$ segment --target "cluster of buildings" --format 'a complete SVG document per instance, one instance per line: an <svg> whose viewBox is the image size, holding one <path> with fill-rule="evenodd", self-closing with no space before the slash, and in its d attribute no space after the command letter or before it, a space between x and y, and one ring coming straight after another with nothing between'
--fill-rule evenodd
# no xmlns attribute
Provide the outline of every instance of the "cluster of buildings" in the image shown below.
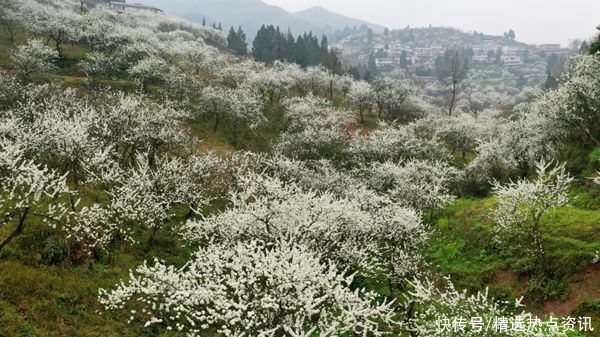
<svg viewBox="0 0 600 337"><path fill-rule="evenodd" d="M484 39L478 44L466 47L472 50L472 61L480 63L493 63L500 64L505 67L525 66L528 54L532 52L548 56L553 54L569 59L571 51L567 48L563 48L558 44L544 44L533 47L519 46L502 46L499 40L489 39ZM437 58L444 55L448 49L440 46L420 47L411 47L395 42L385 45L380 44L372 47L375 52L375 63L378 68L392 69L399 68L404 68L412 70L423 69L433 69ZM331 45L332 49L337 50L346 60L349 56L357 63L367 63L371 51L358 47L341 44Z"/></svg>

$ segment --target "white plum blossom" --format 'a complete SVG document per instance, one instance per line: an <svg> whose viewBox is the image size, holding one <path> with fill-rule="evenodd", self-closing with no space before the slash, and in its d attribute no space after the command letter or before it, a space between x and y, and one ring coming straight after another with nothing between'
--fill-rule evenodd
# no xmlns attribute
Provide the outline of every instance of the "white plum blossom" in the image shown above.
<svg viewBox="0 0 600 337"><path fill-rule="evenodd" d="M512 301L497 301L490 297L487 288L470 295L466 290L460 291L456 289L450 280L446 278L437 282L427 279L416 279L409 283L412 289L406 294L409 316L406 325L412 336L427 337L451 337L455 336L478 337L483 335L493 337L510 337L514 336L527 337L566 337L567 335L559 325L553 332L546 328L546 323L540 320L538 325L532 323L536 318L531 314L521 310L523 298L519 298ZM507 328L503 329L497 326L504 317L507 321ZM511 328L521 326L522 331L512 331Z"/></svg>
<svg viewBox="0 0 600 337"><path fill-rule="evenodd" d="M109 76L113 68L113 61L110 57L105 54L101 52L94 52L94 51L86 54L84 59L79 63L79 65L86 75L88 79L94 82L103 77Z"/></svg>
<svg viewBox="0 0 600 337"><path fill-rule="evenodd" d="M397 163L392 162L374 163L367 171L369 185L375 190L387 194L394 201L413 208L422 210L429 209L433 210L442 208L446 205L454 200L454 196L450 192L450 186L453 181L456 181L460 173L458 170L442 162L430 162L417 160L413 160Z"/></svg>
<svg viewBox="0 0 600 337"><path fill-rule="evenodd" d="M213 115L215 120L213 128L215 132L223 119L230 119L234 124L234 132L240 122L244 122L252 129L256 128L265 122L265 118L263 112L264 102L261 95L252 89L244 88L240 88L232 89L227 87L211 86L203 88L201 98L203 102L202 112Z"/></svg>
<svg viewBox="0 0 600 337"><path fill-rule="evenodd" d="M536 165L537 178L533 180L522 179L505 184L495 181L493 185L493 190L499 205L490 213L496 225L495 230L498 239L510 238L524 246L525 250L537 258L541 268L546 268L547 264L543 224L545 216L557 207L565 205L569 202L568 189L574 179L566 172L564 164L551 168L552 162L547 163L542 161Z"/></svg>
<svg viewBox="0 0 600 337"><path fill-rule="evenodd" d="M468 164L467 169L476 179L483 180L487 180L489 177L498 178L502 177L505 173L513 171L519 166L515 156L513 149L509 147L504 138L499 139L492 139L485 141L482 140L475 150L477 155L474 160Z"/></svg>
<svg viewBox="0 0 600 337"><path fill-rule="evenodd" d="M99 153L88 167L90 177L88 182L104 187L104 192L108 201L102 205L94 204L72 212L70 222L66 227L69 237L74 238L88 246L110 251L119 240L131 243L136 243L132 235L136 229L148 229L154 231L168 223L174 216L173 207L179 205L188 208L190 214L199 211L211 201L209 194L215 183L214 174L218 169L220 161L212 155L192 156L185 159L177 158L159 158L153 167L149 166L147 158L140 158L135 166L128 168L122 168L116 163L110 166L110 150Z"/></svg>
<svg viewBox="0 0 600 337"><path fill-rule="evenodd" d="M375 103L375 99L374 98L375 94L372 87L366 82L360 81L358 82L353 82L351 86L346 100L352 107L356 107L358 109L361 122L365 123L364 122L364 114L370 112Z"/></svg>
<svg viewBox="0 0 600 337"><path fill-rule="evenodd" d="M63 204L57 201L57 197L67 195L70 191L66 183L66 176L37 164L32 160L26 158L24 148L0 136L0 204L2 211L0 215L0 229L10 224L13 220L17 220L16 229L0 241L0 250L6 246L15 237L21 233L29 217L34 216L40 216L44 219L52 220L54 225L62 218L65 212L65 208Z"/></svg>
<svg viewBox="0 0 600 337"><path fill-rule="evenodd" d="M311 157L318 156L323 153L330 152L334 149L345 146L347 138L346 129L355 119L351 111L336 108L332 107L330 102L325 99L310 95L305 97L288 99L284 103L287 109L286 114L289 120L289 125L287 130L283 133L279 142L276 146L276 151L291 156Z"/></svg>
<svg viewBox="0 0 600 337"><path fill-rule="evenodd" d="M44 73L56 68L54 62L58 56L57 52L46 45L41 40L33 39L28 41L25 45L19 46L16 51L12 53L11 58L17 69L18 74L20 78L26 81L30 79L33 74L38 73Z"/></svg>
<svg viewBox="0 0 600 337"><path fill-rule="evenodd" d="M81 30L83 21L81 15L77 14L77 9L80 8L80 2L71 0L49 0L44 2L31 0L23 0L22 12L27 14L23 16L23 25L33 32L41 35L52 41L54 45L59 58L63 58L63 45L68 42L76 41Z"/></svg>
<svg viewBox="0 0 600 337"><path fill-rule="evenodd" d="M418 124L412 123L405 125L392 125L384 122L380 122L378 128L366 134L358 133L351 139L347 151L353 156L356 161L362 162L396 160L410 158L436 160L447 160L449 156L448 152L444 146L440 136L427 130L427 132L421 132Z"/></svg>
<svg viewBox="0 0 600 337"><path fill-rule="evenodd" d="M351 286L354 276L340 271L334 263L323 259L301 245L284 241L267 244L255 241L230 245L218 244L201 249L182 267L169 266L157 260L153 265L144 264L131 274L128 283L122 283L112 291L100 290L100 301L108 310L134 307L139 310L131 310L131 320L140 320L147 326L159 324L169 330L181 331L188 336L200 336L211 331L224 336L287 336L291 337L316 335L323 336L335 336L343 332L379 336L392 332L392 328L398 324L394 319L393 302L376 303L376 293L360 289L352 290Z"/></svg>
<svg viewBox="0 0 600 337"><path fill-rule="evenodd" d="M416 93L414 89L401 83L402 82L383 76L378 76L371 84L374 94L374 99L378 109L378 116L381 120L384 112L390 121L398 119L403 120L421 116L424 113L418 109L415 105L411 104L411 97Z"/></svg>
<svg viewBox="0 0 600 337"><path fill-rule="evenodd" d="M183 228L182 235L188 240L203 242L207 240L220 240L231 241L256 239L270 241L284 239L302 243L327 257L349 264L358 264L367 271L390 268L389 258L399 250L414 254L424 243L428 235L417 211L390 203L379 205L378 209L370 209L364 206L359 199L336 198L332 193L304 190L293 183L285 183L277 178L251 173L236 176L240 190L231 190L229 198L231 206L223 212L188 221Z"/></svg>
<svg viewBox="0 0 600 337"><path fill-rule="evenodd" d="M169 71L169 67L167 62L162 58L153 55L149 55L151 56L146 57L139 61L128 70L128 74L142 85L143 89L147 90L149 84L155 82L159 82L163 81L166 77L166 75Z"/></svg>

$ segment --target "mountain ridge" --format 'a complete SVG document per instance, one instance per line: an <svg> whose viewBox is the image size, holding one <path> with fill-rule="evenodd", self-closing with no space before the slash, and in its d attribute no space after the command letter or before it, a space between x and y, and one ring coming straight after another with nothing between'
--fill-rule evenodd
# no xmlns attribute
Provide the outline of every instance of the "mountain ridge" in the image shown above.
<svg viewBox="0 0 600 337"><path fill-rule="evenodd" d="M315 6L302 10L291 13L296 17L307 21L316 26L329 27L332 31L338 29L342 29L346 27L349 27L365 25L377 32L382 32L385 28L384 26L366 21L361 19L349 17L332 11L321 6Z"/></svg>
<svg viewBox="0 0 600 337"><path fill-rule="evenodd" d="M232 26L236 27L241 26L246 33L249 39L253 39L261 25L272 25L279 26L282 31L290 30L295 36L307 32L311 32L316 35L330 35L336 30L341 30L347 27L366 25L377 32L383 31L384 27L363 20L349 17L339 14L319 6L312 7L298 12L290 12L280 7L268 4L261 0L142 0L145 4L155 6L173 15L182 17L194 22L200 23L207 18L207 24L221 23L225 32Z"/></svg>

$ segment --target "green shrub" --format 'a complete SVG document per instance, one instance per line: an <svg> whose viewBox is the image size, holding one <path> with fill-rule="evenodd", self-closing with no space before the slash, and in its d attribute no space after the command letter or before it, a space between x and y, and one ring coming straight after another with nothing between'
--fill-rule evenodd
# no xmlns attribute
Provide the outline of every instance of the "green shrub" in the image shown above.
<svg viewBox="0 0 600 337"><path fill-rule="evenodd" d="M67 246L64 242L52 238L48 238L44 249L42 253L42 257L45 264L50 265L56 265L64 263L68 258L68 250Z"/></svg>
<svg viewBox="0 0 600 337"><path fill-rule="evenodd" d="M563 280L546 279L546 280L535 279L531 279L528 283L526 298L533 302L539 302L541 303L552 300L566 300L565 296L567 295L568 284Z"/></svg>
<svg viewBox="0 0 600 337"><path fill-rule="evenodd" d="M600 147L596 147L589 155L589 163L592 168L596 169L600 169Z"/></svg>

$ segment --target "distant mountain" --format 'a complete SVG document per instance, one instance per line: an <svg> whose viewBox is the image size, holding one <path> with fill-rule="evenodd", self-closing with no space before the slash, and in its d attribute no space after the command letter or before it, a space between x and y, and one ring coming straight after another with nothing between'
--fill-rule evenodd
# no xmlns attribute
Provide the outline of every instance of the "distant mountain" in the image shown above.
<svg viewBox="0 0 600 337"><path fill-rule="evenodd" d="M317 35L330 34L337 29L342 29L347 26L351 27L366 24L375 31L382 31L383 27L378 25L370 24L364 21L343 16L332 12L320 7L315 7L296 13L290 13L279 7L266 4L261 0L140 0L145 4L155 6L173 15L185 18L191 21L199 23L206 19L207 24L221 23L225 32L232 26L236 27L241 26L246 33L249 39L253 39L257 31L263 24L279 26L284 32L290 29L295 36L307 31Z"/></svg>
<svg viewBox="0 0 600 337"><path fill-rule="evenodd" d="M322 7L316 6L292 14L294 17L304 20L315 26L324 28L332 32L336 30L341 30L347 27L360 27L361 25L365 25L372 29L377 33L383 32L385 27L358 19L352 18L335 13Z"/></svg>

